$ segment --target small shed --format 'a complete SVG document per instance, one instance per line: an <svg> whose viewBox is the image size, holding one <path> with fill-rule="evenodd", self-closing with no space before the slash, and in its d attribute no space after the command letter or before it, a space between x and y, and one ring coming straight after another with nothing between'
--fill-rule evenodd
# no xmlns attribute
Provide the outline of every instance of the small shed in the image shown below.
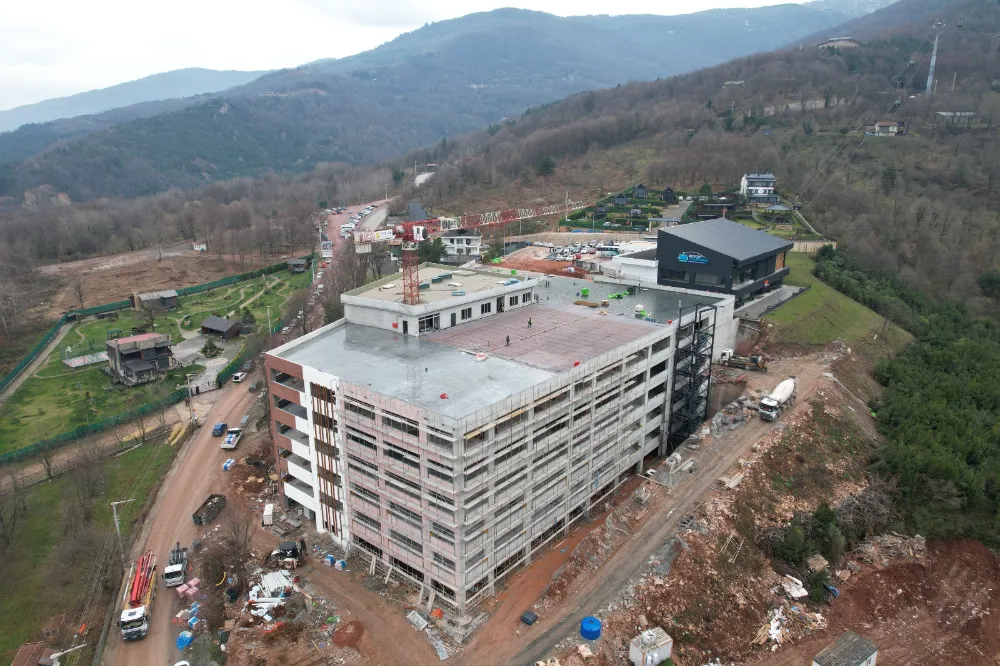
<svg viewBox="0 0 1000 666"><path fill-rule="evenodd" d="M648 195L648 191L644 184L639 183L634 189L633 194L634 198L639 199L646 199Z"/></svg>
<svg viewBox="0 0 1000 666"><path fill-rule="evenodd" d="M140 293L135 293L133 300L135 309L171 309L177 306L178 295L176 290L163 290L154 292Z"/></svg>
<svg viewBox="0 0 1000 666"><path fill-rule="evenodd" d="M291 273L304 273L309 265L307 259L295 258L287 260L287 266Z"/></svg>
<svg viewBox="0 0 1000 666"><path fill-rule="evenodd" d="M664 190L662 195L663 199L666 203L673 204L678 202L678 198L673 188L668 186Z"/></svg>
<svg viewBox="0 0 1000 666"><path fill-rule="evenodd" d="M37 642L21 644L12 662L12 666L39 666L43 664L50 664L53 662L48 658L55 654L55 650L47 647L44 643Z"/></svg>
<svg viewBox="0 0 1000 666"><path fill-rule="evenodd" d="M629 202L628 197L624 193L620 193L614 197L613 202L613 206L627 206Z"/></svg>
<svg viewBox="0 0 1000 666"><path fill-rule="evenodd" d="M877 658L877 646L851 631L847 631L834 642L813 658L811 666L875 666Z"/></svg>
<svg viewBox="0 0 1000 666"><path fill-rule="evenodd" d="M240 330L240 322L212 315L201 322L201 334L218 337L224 340L228 340L238 335Z"/></svg>
<svg viewBox="0 0 1000 666"><path fill-rule="evenodd" d="M640 208L636 207L637 208L632 208L629 213L630 217L640 217L644 214Z"/></svg>
<svg viewBox="0 0 1000 666"><path fill-rule="evenodd" d="M598 204L594 210L593 216L595 220L604 219L607 214L607 207L603 204Z"/></svg>

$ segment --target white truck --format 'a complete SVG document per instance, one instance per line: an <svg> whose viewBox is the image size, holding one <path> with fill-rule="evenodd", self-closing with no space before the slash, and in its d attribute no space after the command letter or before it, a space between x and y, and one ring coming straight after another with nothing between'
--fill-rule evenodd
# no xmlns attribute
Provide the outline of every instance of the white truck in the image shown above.
<svg viewBox="0 0 1000 666"><path fill-rule="evenodd" d="M758 407L758 411L761 418L767 421L774 421L785 408L793 404L795 400L795 382L793 378L789 378L779 383L775 389L767 396L761 399Z"/></svg>
<svg viewBox="0 0 1000 666"><path fill-rule="evenodd" d="M150 627L150 616L153 602L155 598L157 579L156 556L151 552L147 551L132 565L124 592L122 608L119 624L123 640L135 640L143 638L148 634Z"/></svg>
<svg viewBox="0 0 1000 666"><path fill-rule="evenodd" d="M243 432L242 428L230 428L227 432L225 439L221 445L221 449L226 450L231 450L236 449Z"/></svg>
<svg viewBox="0 0 1000 666"><path fill-rule="evenodd" d="M170 551L166 565L164 566L162 578L166 587L175 587L181 585L186 581L188 561L188 552L187 548L182 548L178 541L175 548Z"/></svg>

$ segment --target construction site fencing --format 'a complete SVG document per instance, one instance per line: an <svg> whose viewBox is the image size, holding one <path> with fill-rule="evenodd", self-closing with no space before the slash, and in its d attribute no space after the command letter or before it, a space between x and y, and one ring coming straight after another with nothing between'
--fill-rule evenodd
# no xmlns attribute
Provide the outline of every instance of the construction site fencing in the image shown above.
<svg viewBox="0 0 1000 666"><path fill-rule="evenodd" d="M133 307L133 302L129 299L119 301L105 304L71 311L71 313L79 317L105 313L129 308Z"/></svg>
<svg viewBox="0 0 1000 666"><path fill-rule="evenodd" d="M144 404L109 418L80 426L73 430L62 433L54 437L38 441L14 451L0 455L0 466L12 464L44 453L63 446L88 436L103 432L121 424L152 413L182 401L187 395L187 388L182 388L174 391L162 398Z"/></svg>

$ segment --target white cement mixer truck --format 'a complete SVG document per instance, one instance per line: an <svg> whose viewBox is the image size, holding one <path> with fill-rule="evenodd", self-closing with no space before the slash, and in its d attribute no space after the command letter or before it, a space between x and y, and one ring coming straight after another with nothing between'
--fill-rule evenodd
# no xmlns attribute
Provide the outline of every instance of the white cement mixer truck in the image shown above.
<svg viewBox="0 0 1000 666"><path fill-rule="evenodd" d="M758 407L758 411L761 418L767 421L774 421L785 408L793 404L795 400L795 383L794 379L790 378L779 383L775 389L767 396L761 399Z"/></svg>

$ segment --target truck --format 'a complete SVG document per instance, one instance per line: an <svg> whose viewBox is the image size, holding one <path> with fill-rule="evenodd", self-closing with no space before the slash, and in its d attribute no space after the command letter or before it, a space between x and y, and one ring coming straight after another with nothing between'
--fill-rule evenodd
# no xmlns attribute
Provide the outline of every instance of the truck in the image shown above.
<svg viewBox="0 0 1000 666"><path fill-rule="evenodd" d="M230 428L227 432L225 439L221 445L221 449L226 450L232 450L236 448L243 432L242 428Z"/></svg>
<svg viewBox="0 0 1000 666"><path fill-rule="evenodd" d="M216 518L226 505L226 496L219 494L210 494L208 498L202 503L193 515L193 521L196 526L207 526Z"/></svg>
<svg viewBox="0 0 1000 666"><path fill-rule="evenodd" d="M779 383L775 389L767 396L761 399L758 408L758 413L763 420L770 421L776 420L781 412L786 408L794 403L796 397L795 392L795 382L793 378L789 378Z"/></svg>
<svg viewBox="0 0 1000 666"><path fill-rule="evenodd" d="M166 587L175 587L181 585L186 581L188 562L188 549L180 547L180 542L177 542L175 548L170 551L167 562L163 570L163 580Z"/></svg>
<svg viewBox="0 0 1000 666"><path fill-rule="evenodd" d="M748 370L760 371L766 373L768 369L763 357L757 355L751 356L743 356L735 354L732 349L727 349L722 351L720 358L720 363L725 366Z"/></svg>
<svg viewBox="0 0 1000 666"><path fill-rule="evenodd" d="M131 567L123 598L123 604L119 624L123 640L137 640L143 638L148 634L150 626L150 616L153 602L155 598L157 582L156 556L150 551L146 551Z"/></svg>

